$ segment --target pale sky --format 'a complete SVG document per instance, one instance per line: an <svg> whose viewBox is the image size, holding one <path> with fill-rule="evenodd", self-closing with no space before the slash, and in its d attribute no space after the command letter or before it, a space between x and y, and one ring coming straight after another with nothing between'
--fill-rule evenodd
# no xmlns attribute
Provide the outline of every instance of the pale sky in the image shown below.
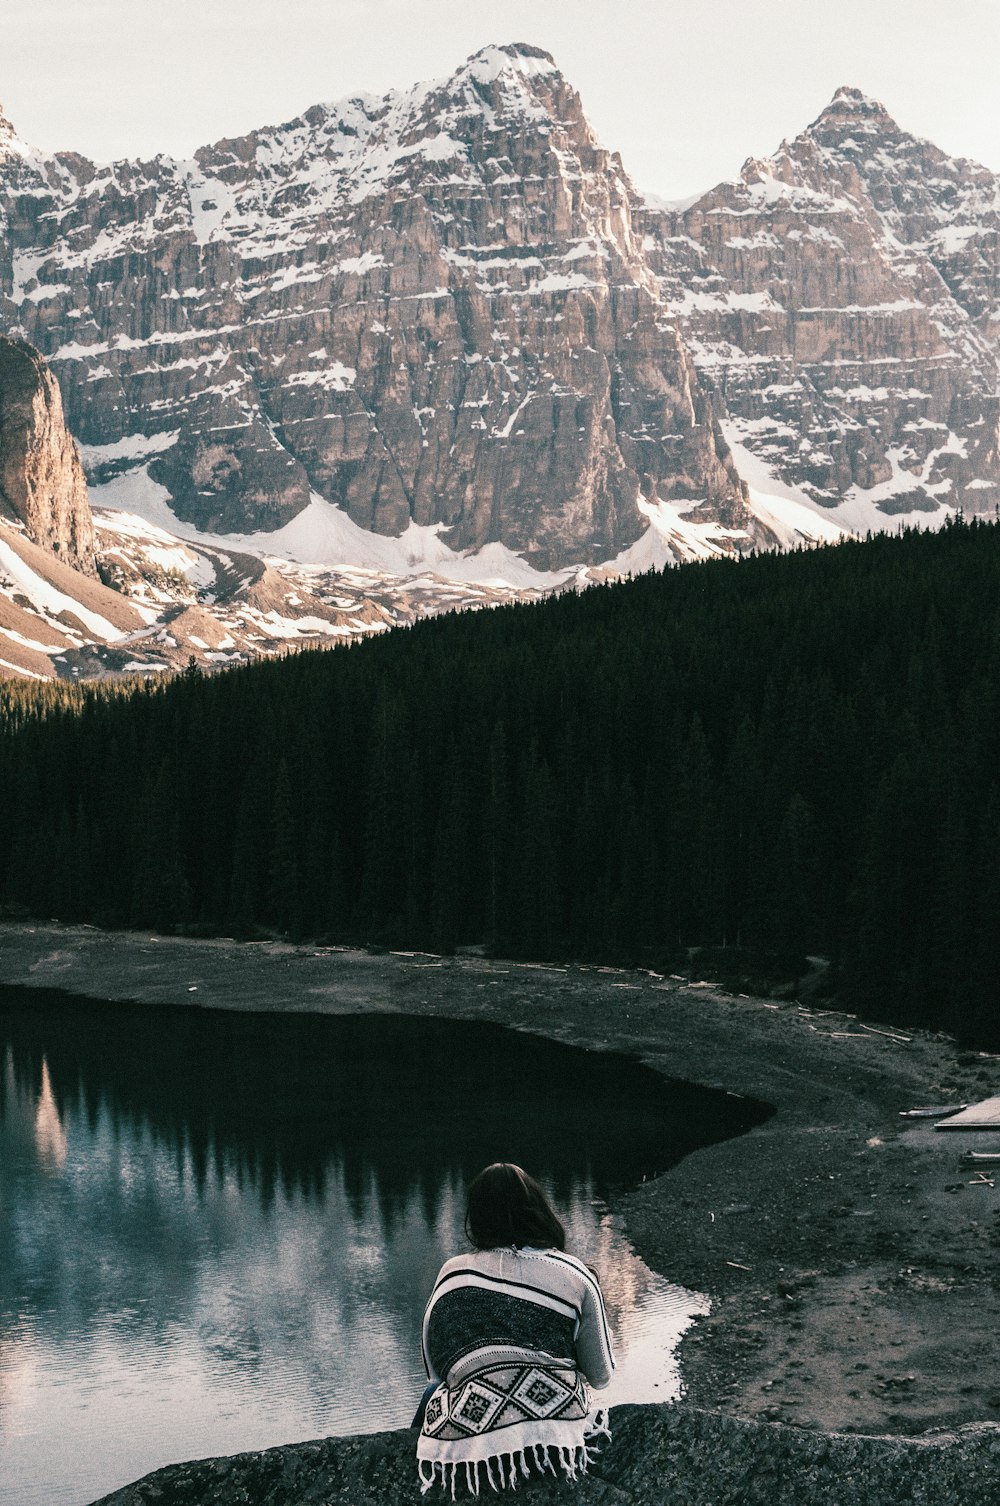
<svg viewBox="0 0 1000 1506"><path fill-rule="evenodd" d="M880 99L905 129L1000 172L1000 0L80 0L1 0L0 101L22 138L45 149L72 148L98 160L166 152L185 158L199 145L298 115L311 104L448 75L471 53L492 42L525 41L546 48L582 96L587 115L606 146L618 150L638 187L671 199L692 194L736 174L747 155L765 156L817 116L841 84L853 85Z"/></svg>

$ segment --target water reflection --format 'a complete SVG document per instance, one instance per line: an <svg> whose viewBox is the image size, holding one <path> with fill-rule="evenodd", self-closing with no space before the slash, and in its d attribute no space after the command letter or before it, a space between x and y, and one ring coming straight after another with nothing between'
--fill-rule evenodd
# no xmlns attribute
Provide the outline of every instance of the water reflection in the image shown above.
<svg viewBox="0 0 1000 1506"><path fill-rule="evenodd" d="M747 1102L673 1085L623 1059L597 1056L490 1027L392 1018L259 1017L93 1004L0 990L0 1503L4 1506L77 1506L163 1462L324 1434L404 1425L420 1388L419 1315L440 1262L459 1247L466 1178L498 1156L525 1162L540 1174L571 1225L571 1245L600 1267L617 1325L635 1338L633 1393L670 1394L669 1338L698 1301L651 1276L597 1201L612 1188L660 1171L694 1146L746 1128L758 1115Z"/></svg>

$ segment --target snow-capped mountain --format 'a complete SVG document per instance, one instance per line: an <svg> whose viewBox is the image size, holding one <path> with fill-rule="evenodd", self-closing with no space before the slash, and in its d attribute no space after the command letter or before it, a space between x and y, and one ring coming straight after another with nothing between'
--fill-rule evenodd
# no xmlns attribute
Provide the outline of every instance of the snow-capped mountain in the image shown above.
<svg viewBox="0 0 1000 1506"><path fill-rule="evenodd" d="M543 568L608 560L643 534L639 500L706 501L725 526L753 526L714 415L633 231L634 192L617 159L597 144L574 92L547 55L529 46L484 49L446 81L391 95L316 107L295 121L202 149L193 161L120 162L101 168L69 153L46 159L8 138L0 153L0 323L35 342L59 374L71 428L86 445L91 478L100 484L121 469L129 441L147 444L149 475L168 492L176 515L208 531L249 532L282 528L320 496L365 530L398 537L410 526L444 526L446 544L460 552L497 542Z"/></svg>
<svg viewBox="0 0 1000 1506"><path fill-rule="evenodd" d="M0 331L27 338L49 357L90 481L99 570L121 609L75 614L50 593L28 523L4 526L0 592L41 617L34 639L20 616L6 665L41 654L26 673L64 673L225 659L382 628L454 606L487 604L707 554L821 541L911 521L935 527L954 511L992 512L1000 498L999 417L1000 179L902 132L881 105L845 88L804 133L684 208L655 205L637 194L617 157L596 142L576 93L538 48L487 47L444 81L312 108L295 121L202 149L193 159L95 165L73 153L42 154L24 144L0 112Z"/></svg>
<svg viewBox="0 0 1000 1506"><path fill-rule="evenodd" d="M721 185L681 211L649 209L645 221L647 251L701 374L725 406L727 434L744 480L773 488L775 475L801 499L821 504L830 520L853 532L883 528L902 517L938 521L949 511L992 512L1000 499L998 441L998 360L1000 337L1000 179L975 163L953 158L900 130L882 106L853 89L841 89L815 123L766 161L748 160L738 181Z"/></svg>

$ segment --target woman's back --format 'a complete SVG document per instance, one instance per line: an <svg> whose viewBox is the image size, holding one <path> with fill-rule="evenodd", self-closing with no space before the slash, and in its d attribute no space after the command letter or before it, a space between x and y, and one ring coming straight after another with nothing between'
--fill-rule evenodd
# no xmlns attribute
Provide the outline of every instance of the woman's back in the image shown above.
<svg viewBox="0 0 1000 1506"><path fill-rule="evenodd" d="M588 1384L601 1389L612 1377L614 1358L603 1300L596 1276L584 1263L563 1251L564 1232L537 1183L518 1167L498 1162L481 1173L470 1189L467 1229L475 1249L444 1263L427 1306L423 1327L423 1350L428 1376L436 1385L426 1404L417 1450L418 1466L425 1491L437 1480L454 1488L460 1468L471 1490L478 1492L482 1467L491 1486L513 1484L518 1473L559 1466L571 1477L586 1470L590 1457L588 1441L607 1426L592 1414ZM554 1240L543 1248L538 1233Z"/></svg>
<svg viewBox="0 0 1000 1506"><path fill-rule="evenodd" d="M450 1259L441 1269L425 1313L423 1339L425 1364L430 1377L452 1382L454 1374L496 1350L514 1351L527 1357L543 1355L576 1367L598 1389L609 1382L615 1364L599 1285L584 1263L560 1251L507 1248L473 1252Z"/></svg>

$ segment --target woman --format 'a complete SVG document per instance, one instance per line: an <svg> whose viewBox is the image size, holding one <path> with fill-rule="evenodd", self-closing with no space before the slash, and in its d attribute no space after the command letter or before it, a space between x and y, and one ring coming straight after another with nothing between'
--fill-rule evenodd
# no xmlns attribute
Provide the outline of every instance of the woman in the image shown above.
<svg viewBox="0 0 1000 1506"><path fill-rule="evenodd" d="M455 1490L457 1478L478 1494L481 1468L491 1487L516 1486L518 1476L559 1465L570 1479L589 1465L588 1439L608 1432L605 1415L591 1413L588 1383L599 1390L609 1384L614 1368L613 1351L601 1289L594 1273L581 1261L564 1253L565 1232L538 1183L515 1164L495 1162L479 1174L469 1187L465 1228L473 1253L454 1257L443 1265L426 1309L423 1327L423 1359L433 1388L427 1398L417 1449L418 1468L424 1492L436 1481Z"/></svg>

